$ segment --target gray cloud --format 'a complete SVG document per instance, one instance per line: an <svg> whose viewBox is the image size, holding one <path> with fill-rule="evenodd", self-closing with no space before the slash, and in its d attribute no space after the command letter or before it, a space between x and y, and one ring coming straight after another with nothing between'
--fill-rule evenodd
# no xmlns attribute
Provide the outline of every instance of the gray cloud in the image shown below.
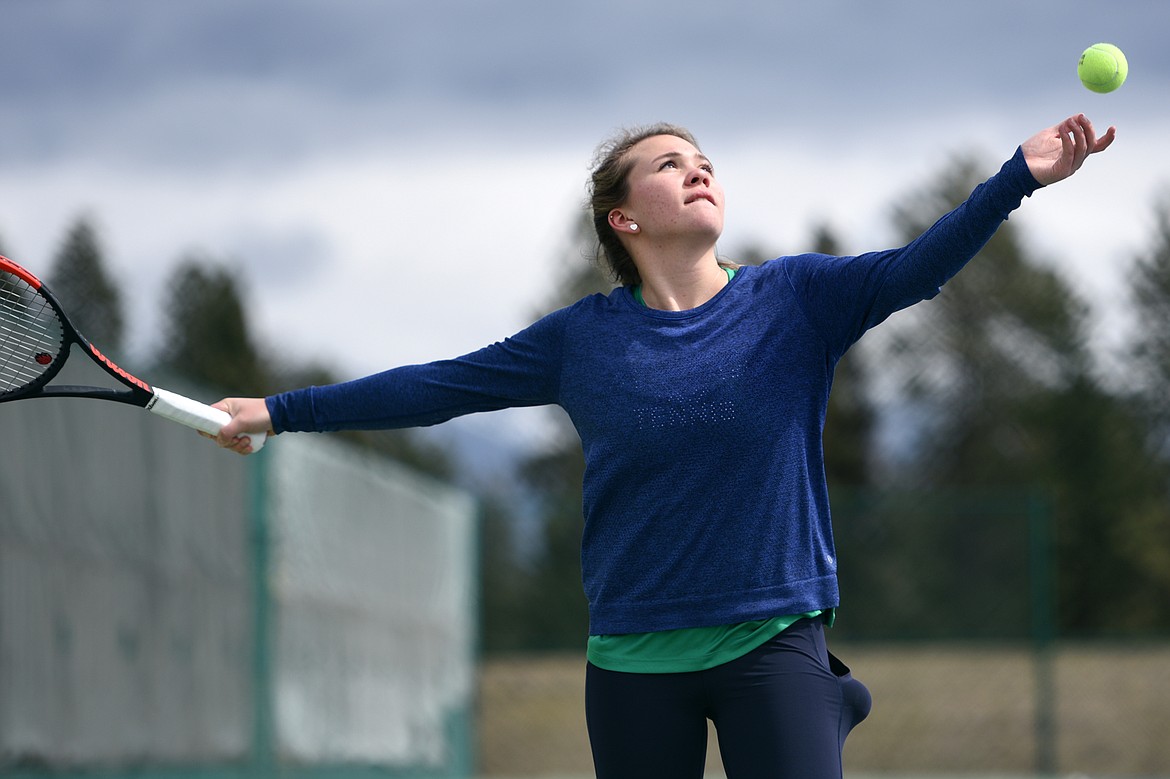
<svg viewBox="0 0 1170 779"><path fill-rule="evenodd" d="M970 5L908 0L699 4L693 0L562 2L539 0L396 2L365 0L331 3L306 0L151 2L144 0L41 0L0 5L0 100L7 107L0 165L75 156L104 158L164 167L274 165L331 149L477 135L502 143L539 144L559 135L588 143L618 124L668 118L733 136L745 129L773 128L788 135L857 137L858 129L912 123L916 115L943 114L978 107L1000 113L1084 100L1072 74L1080 48L1106 36L1122 42L1135 64L1132 91L1170 83L1170 57L1161 41L1170 9L1159 1L1129 2L1102 18L1097 3L988 1Z"/></svg>
<svg viewBox="0 0 1170 779"><path fill-rule="evenodd" d="M617 126L667 119L693 128L731 186L726 250L747 239L770 250L800 250L800 232L812 217L827 219L866 248L881 235L886 206L957 152L974 150L998 163L1028 134L1077 110L1120 129L1119 143L1081 182L1035 198L1021 218L1043 225L1043 242L1088 280L1116 273L1109 250L1141 241L1141 210L1162 169L1170 58L1163 40L1170 18L1166 0L1128 0L1103 12L1099 0L983 0L979 3L900 0L701 2L694 0L343 0L0 0L0 177L0 235L30 264L45 263L70 217L83 205L109 226L110 249L123 265L160 280L167 262L190 246L243 261L256 281L264 325L308 349L344 341L379 365L450 355L511 332L549 293L542 267L568 230L593 145ZM362 323L308 322L303 314L314 284L346 283L353 289L395 291L422 268L454 315L436 315L430 300L412 292L392 305L370 306ZM1104 39L1120 44L1131 57L1131 80L1115 95L1091 95L1075 80L1075 60L1085 46ZM412 332L410 339L381 338L366 346L326 330L348 333ZM1100 201L1086 196L1095 186L1109 190Z"/></svg>

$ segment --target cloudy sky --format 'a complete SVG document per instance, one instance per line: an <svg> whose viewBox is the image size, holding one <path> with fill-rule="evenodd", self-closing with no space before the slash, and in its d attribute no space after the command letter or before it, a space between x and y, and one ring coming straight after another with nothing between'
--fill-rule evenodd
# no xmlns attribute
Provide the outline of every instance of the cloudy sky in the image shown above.
<svg viewBox="0 0 1170 779"><path fill-rule="evenodd" d="M1029 240L1097 303L1104 321L1125 308L1119 297L1125 265L1151 236L1153 200L1170 186L1170 157L1164 147L1170 116L1170 4L1162 0L982 0L978 4L918 0L786 1L602 0L0 0L0 241L8 254L34 269L45 269L69 225L82 215L93 218L113 268L136 279L131 318L145 350L162 282L178 259L195 251L237 266L250 291L254 324L265 340L296 356L319 359L348 376L467 352L526 326L555 286L595 145L618 127L664 119L689 126L717 165L729 198L723 254L751 243L776 255L806 249L810 227L820 220L833 225L852 252L889 245L889 208L960 153L975 152L993 172L1024 138L1076 111L1119 129L1118 142L1071 181L1037 194L1016 217ZM1081 50L1098 41L1114 42L1128 53L1132 74L1123 89L1104 97L1081 88L1074 69Z"/></svg>

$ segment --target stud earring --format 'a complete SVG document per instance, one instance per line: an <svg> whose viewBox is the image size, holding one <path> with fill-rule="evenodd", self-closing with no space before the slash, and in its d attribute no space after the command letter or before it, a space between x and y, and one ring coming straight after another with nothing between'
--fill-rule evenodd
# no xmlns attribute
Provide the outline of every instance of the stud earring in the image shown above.
<svg viewBox="0 0 1170 779"><path fill-rule="evenodd" d="M630 223L629 228L632 232L636 232L639 228L639 226L635 223Z"/></svg>

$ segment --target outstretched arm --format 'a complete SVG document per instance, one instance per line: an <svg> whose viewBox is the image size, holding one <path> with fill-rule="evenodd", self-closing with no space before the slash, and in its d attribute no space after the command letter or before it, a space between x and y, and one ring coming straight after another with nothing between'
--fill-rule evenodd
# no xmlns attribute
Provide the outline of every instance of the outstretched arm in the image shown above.
<svg viewBox="0 0 1170 779"><path fill-rule="evenodd" d="M1091 122L1084 114L1078 114L1038 133L1020 145L1025 159L1032 174L1041 185L1049 185L1069 177L1081 167L1089 155L1103 151L1111 145L1116 135L1116 128L1112 126L1099 139Z"/></svg>
<svg viewBox="0 0 1170 779"><path fill-rule="evenodd" d="M428 426L467 414L524 406L558 403L564 334L575 309L571 307L548 314L516 335L455 359L399 367L349 381L321 387L308 387L263 398L227 398L212 405L228 413L232 418L215 437L219 445L245 455L252 451L250 434L260 432L371 430Z"/></svg>

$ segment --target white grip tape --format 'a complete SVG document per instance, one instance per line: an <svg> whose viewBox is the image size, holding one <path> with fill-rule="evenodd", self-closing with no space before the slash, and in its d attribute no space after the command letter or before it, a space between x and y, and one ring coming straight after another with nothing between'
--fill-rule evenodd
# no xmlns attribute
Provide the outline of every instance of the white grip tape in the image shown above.
<svg viewBox="0 0 1170 779"><path fill-rule="evenodd" d="M230 415L223 411L167 390L154 387L155 397L147 407L151 412L171 420L211 435L216 435L231 419ZM253 452L258 451L263 447L266 439L266 433L246 433L250 439Z"/></svg>

